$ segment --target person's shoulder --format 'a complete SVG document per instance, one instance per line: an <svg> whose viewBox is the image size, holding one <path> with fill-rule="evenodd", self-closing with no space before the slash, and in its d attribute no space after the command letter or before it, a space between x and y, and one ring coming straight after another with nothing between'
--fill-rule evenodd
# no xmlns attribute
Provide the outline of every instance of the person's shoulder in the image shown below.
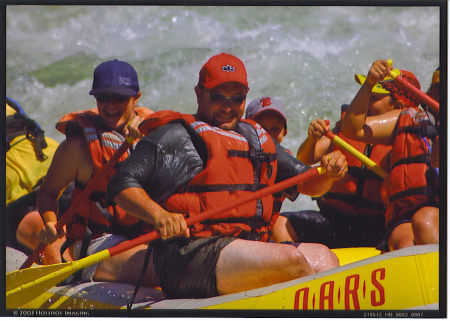
<svg viewBox="0 0 450 321"><path fill-rule="evenodd" d="M154 112L153 110L147 107L139 106L140 107L135 107L135 111L137 115L143 118L146 118L152 115Z"/></svg>
<svg viewBox="0 0 450 321"><path fill-rule="evenodd" d="M88 144L85 138L80 136L73 136L60 143L53 157L51 168L53 168L49 177L53 181L59 181L64 178L71 177L71 179L76 179L82 182L86 183L92 175L92 159L89 150Z"/></svg>
<svg viewBox="0 0 450 321"><path fill-rule="evenodd" d="M294 153L293 155L292 151L285 147L280 145L285 152L292 156L294 156Z"/></svg>
<svg viewBox="0 0 450 321"><path fill-rule="evenodd" d="M169 123L159 127L149 133L145 136L144 140L148 141L152 141L162 143L172 143L178 140L183 137L189 137L187 129L181 123L177 122L172 122L174 123Z"/></svg>
<svg viewBox="0 0 450 321"><path fill-rule="evenodd" d="M60 154L65 154L70 155L71 153L75 157L81 154L86 154L84 153L89 152L89 147L87 142L84 136L78 135L68 136L60 145L59 143L58 149Z"/></svg>
<svg viewBox="0 0 450 321"><path fill-rule="evenodd" d="M189 129L189 125L186 126L178 121L174 123L169 123L157 128L146 135L139 143L143 149L145 145L149 146L153 146L159 151L165 154L178 155L183 155L191 158L194 154L200 156L203 160L206 156L206 150L204 143L194 131Z"/></svg>

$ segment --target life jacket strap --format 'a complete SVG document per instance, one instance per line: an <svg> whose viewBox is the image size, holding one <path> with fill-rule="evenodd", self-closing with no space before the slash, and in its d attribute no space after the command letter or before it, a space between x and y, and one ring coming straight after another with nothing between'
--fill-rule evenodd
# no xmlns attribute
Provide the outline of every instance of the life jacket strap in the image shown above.
<svg viewBox="0 0 450 321"><path fill-rule="evenodd" d="M354 177L359 178L363 177L367 179L376 180L382 181L383 179L377 174L371 170L367 169L368 168L363 168L355 166L348 166L348 175L350 175Z"/></svg>
<svg viewBox="0 0 450 321"><path fill-rule="evenodd" d="M406 164L421 163L429 165L430 163L430 159L428 154L422 154L413 157L405 158L407 159L402 159L396 162L392 165L392 168L395 168L397 166Z"/></svg>
<svg viewBox="0 0 450 321"><path fill-rule="evenodd" d="M203 193L208 192L239 191L250 191L254 192L268 186L264 184L211 184L209 185L190 185L182 187L177 190L177 193Z"/></svg>
<svg viewBox="0 0 450 321"><path fill-rule="evenodd" d="M214 220L214 219L202 221L202 224L207 225L211 225L223 223L239 223L247 225L251 230L242 229L242 228L238 226L234 226L234 229L230 233L230 235L234 235L237 233L241 239L260 241L265 234L269 234L267 239L269 239L271 235L271 231L265 230L261 230L259 231L255 230L267 225L267 223L260 217L253 217L251 218L231 218Z"/></svg>
<svg viewBox="0 0 450 321"><path fill-rule="evenodd" d="M399 199L410 196L415 195L428 195L430 194L429 189L428 187L420 187L418 188L413 188L402 191L397 193L393 195L388 199L392 202L393 202Z"/></svg>
<svg viewBox="0 0 450 321"><path fill-rule="evenodd" d="M437 129L435 125L429 124L428 125L422 126L407 126L400 128L398 133L397 135L402 133L420 135L418 136L426 137L432 140L434 140L439 134Z"/></svg>

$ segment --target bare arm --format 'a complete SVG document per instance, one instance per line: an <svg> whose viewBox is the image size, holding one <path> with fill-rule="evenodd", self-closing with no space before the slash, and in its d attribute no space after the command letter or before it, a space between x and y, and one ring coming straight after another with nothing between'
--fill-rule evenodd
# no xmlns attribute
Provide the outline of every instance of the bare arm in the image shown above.
<svg viewBox="0 0 450 321"><path fill-rule="evenodd" d="M372 65L368 73L366 80L351 103L342 121L341 130L347 137L373 144L392 144L393 134L400 111L396 110L380 115L367 117L368 109L373 87L378 82L384 79L388 74L390 70L390 66L386 60L377 60Z"/></svg>
<svg viewBox="0 0 450 321"><path fill-rule="evenodd" d="M397 123L401 110L397 109L375 116L369 116L365 118L365 121L360 129L354 127L355 124L353 116L350 114L347 118L348 112L344 117L343 122L342 131L347 137L362 141L371 144L378 144L391 145L393 142ZM347 123L343 124L345 120Z"/></svg>
<svg viewBox="0 0 450 321"><path fill-rule="evenodd" d="M277 243L278 243L286 241L297 242L298 240L295 230L289 221L287 217L280 215L275 223L273 227L272 232L271 240Z"/></svg>
<svg viewBox="0 0 450 321"><path fill-rule="evenodd" d="M117 204L129 214L137 217L153 225L159 233L162 239L165 239L182 235L189 238L189 230L182 214L168 212L150 198L146 192L141 187L130 187L119 192L114 199Z"/></svg>
<svg viewBox="0 0 450 321"><path fill-rule="evenodd" d="M329 151L331 143L331 141L323 135L330 129L329 123L328 125L323 119L316 119L310 123L308 130L308 136L306 140L301 144L297 152L297 159L304 163L304 164L311 165L320 161L321 157Z"/></svg>
<svg viewBox="0 0 450 321"><path fill-rule="evenodd" d="M298 192L306 195L313 196L319 196L327 192L331 187L334 181L338 180L345 176L348 170L348 165L345 156L339 151L334 151L334 152L324 155L321 160L321 166L326 169L326 174L316 177L300 183L297 187Z"/></svg>
<svg viewBox="0 0 450 321"><path fill-rule="evenodd" d="M48 241L54 241L61 231L56 231L55 226L57 219L57 214L58 207L57 200L64 189L68 184L76 179L86 183L92 174L92 165L88 150L87 143L83 137L73 137L61 143L56 151L53 159L43 183L39 191L37 201L38 205L38 209L44 221Z"/></svg>

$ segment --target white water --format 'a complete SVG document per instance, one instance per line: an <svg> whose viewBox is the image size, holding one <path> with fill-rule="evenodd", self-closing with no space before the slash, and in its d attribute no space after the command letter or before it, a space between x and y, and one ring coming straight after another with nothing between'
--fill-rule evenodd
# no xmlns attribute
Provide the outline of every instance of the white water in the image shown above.
<svg viewBox="0 0 450 321"><path fill-rule="evenodd" d="M294 152L306 137L309 122L318 117L327 118L333 122L338 119L341 104L350 102L358 89L353 77L355 73L366 74L372 62L377 59L393 59L394 67L413 71L425 90L429 87L432 72L439 66L439 7L263 7L112 6L20 6L8 5L6 12L7 95L18 101L29 115L40 123L47 135L59 141L64 137L53 128L56 121L67 112L95 107L93 98L88 95L92 82L92 69L102 61L116 58L130 62L138 72L142 92L141 105L157 110L170 109L191 113L196 111L195 87L200 67L210 56L224 51L234 54L243 60L247 68L250 90L247 102L261 95L271 95L282 100L287 108L289 133L283 144ZM304 195L294 203L285 201L282 210L315 209L317 205Z"/></svg>

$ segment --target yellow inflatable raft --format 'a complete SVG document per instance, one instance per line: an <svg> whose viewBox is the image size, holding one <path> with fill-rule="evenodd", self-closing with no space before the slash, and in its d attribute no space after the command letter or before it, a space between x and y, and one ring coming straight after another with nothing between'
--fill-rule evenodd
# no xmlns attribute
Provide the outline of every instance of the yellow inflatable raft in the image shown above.
<svg viewBox="0 0 450 321"><path fill-rule="evenodd" d="M339 256L341 267L317 274L266 287L234 294L204 299L184 299L166 300L160 290L141 287L131 309L136 311L163 309L170 310L184 309L243 310L304 310L313 311L362 310L371 311L402 310L439 310L439 245L426 245L407 248L383 254L372 248L353 248L332 250ZM134 285L100 282L89 282L80 284L53 287L20 308L22 311L27 309L52 310L73 310L80 309L94 311L105 309L125 309L131 298L134 290ZM17 309L12 302L6 302L7 309ZM374 317L396 317L385 313L382 315L366 315Z"/></svg>

